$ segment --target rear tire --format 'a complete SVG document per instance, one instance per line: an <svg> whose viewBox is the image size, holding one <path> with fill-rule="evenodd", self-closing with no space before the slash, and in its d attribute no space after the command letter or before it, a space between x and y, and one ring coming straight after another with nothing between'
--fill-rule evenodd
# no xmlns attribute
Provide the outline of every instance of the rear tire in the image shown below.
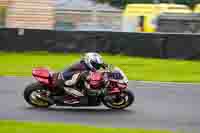
<svg viewBox="0 0 200 133"><path fill-rule="evenodd" d="M24 98L26 102L32 106L42 108L47 108L52 105L53 104L51 104L47 101L43 100L39 100L38 98L37 102L33 102L33 99L31 99L31 95L38 90L48 90L44 88L40 83L36 82L37 83L33 83L27 86L24 91ZM41 104L38 103L40 102Z"/></svg>
<svg viewBox="0 0 200 133"><path fill-rule="evenodd" d="M113 109L124 109L132 105L135 100L135 98L134 93L129 90L125 90L121 93L127 95L128 99L127 101L123 101L121 104L115 105L113 105L115 104L108 101L104 100L103 99L103 104L107 107Z"/></svg>

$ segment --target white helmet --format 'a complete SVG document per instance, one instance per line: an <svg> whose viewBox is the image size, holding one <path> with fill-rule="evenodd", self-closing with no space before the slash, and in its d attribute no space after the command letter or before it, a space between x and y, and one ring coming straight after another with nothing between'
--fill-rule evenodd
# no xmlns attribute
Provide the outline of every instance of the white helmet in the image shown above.
<svg viewBox="0 0 200 133"><path fill-rule="evenodd" d="M102 56L97 53L93 52L89 52L89 53L84 54L83 59L87 66L92 70L96 70L100 69L100 68L103 64L104 63L102 57Z"/></svg>

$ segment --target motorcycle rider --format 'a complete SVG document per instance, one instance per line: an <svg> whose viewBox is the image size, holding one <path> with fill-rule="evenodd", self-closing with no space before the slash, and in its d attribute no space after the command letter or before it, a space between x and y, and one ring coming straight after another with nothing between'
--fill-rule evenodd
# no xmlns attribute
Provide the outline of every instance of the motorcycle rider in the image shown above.
<svg viewBox="0 0 200 133"><path fill-rule="evenodd" d="M107 64L105 64L101 55L95 52L87 52L89 53L85 53L81 60L73 64L62 72L58 74L61 80L59 80L58 80L57 84L61 85L59 81L64 82L64 89L67 94L71 94L71 95L79 97L80 96L84 96L84 94L79 90L75 88L74 87L75 84L80 80L82 72L87 71L96 71L102 68L106 70Z"/></svg>

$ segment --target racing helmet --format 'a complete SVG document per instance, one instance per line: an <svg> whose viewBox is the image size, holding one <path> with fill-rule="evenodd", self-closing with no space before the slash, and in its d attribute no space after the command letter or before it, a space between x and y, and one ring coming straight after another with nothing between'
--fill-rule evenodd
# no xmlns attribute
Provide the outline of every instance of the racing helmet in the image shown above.
<svg viewBox="0 0 200 133"><path fill-rule="evenodd" d="M104 63L104 62L101 55L95 52L87 52L89 53L85 53L83 57L83 59L86 65L92 70L97 70L101 68L101 67Z"/></svg>

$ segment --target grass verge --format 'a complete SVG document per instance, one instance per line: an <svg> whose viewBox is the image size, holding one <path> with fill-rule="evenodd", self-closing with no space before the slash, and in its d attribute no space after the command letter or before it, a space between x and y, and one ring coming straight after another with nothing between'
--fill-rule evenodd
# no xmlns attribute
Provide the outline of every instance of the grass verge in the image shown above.
<svg viewBox="0 0 200 133"><path fill-rule="evenodd" d="M4 121L0 121L0 132L3 133L67 133L65 132L72 133L172 133L171 131L163 130L154 130L136 129L132 129L114 128L99 128L86 126L76 125L69 124L69 125L61 123L50 123L32 122L24 122L10 121L6 121L2 120Z"/></svg>
<svg viewBox="0 0 200 133"><path fill-rule="evenodd" d="M102 54L107 63L113 64L121 68L127 75L130 80L156 81L175 82L200 82L200 62L196 61L171 60L154 59L146 58L141 58L124 56L120 55L114 56L106 54ZM0 76L31 76L31 68L38 66L45 66L57 71L62 70L71 64L75 61L79 60L80 56L79 54L60 54L38 53L8 53L0 52Z"/></svg>

